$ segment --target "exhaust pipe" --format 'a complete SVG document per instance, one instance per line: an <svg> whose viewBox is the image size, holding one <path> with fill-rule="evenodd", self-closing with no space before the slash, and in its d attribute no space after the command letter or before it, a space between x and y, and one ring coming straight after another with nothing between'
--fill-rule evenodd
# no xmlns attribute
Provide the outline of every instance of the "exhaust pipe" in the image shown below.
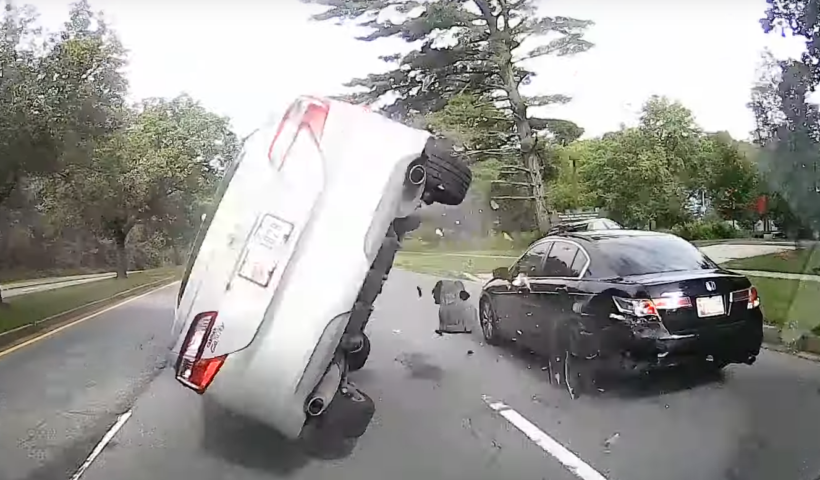
<svg viewBox="0 0 820 480"><path fill-rule="evenodd" d="M327 409L336 393L342 380L342 369L334 360L331 364L328 370L319 382L314 390L308 398L305 408L306 412L309 416L319 416Z"/></svg>
<svg viewBox="0 0 820 480"><path fill-rule="evenodd" d="M422 165L414 165L408 172L407 177L407 181L412 185L418 186L424 183L426 179L426 171Z"/></svg>

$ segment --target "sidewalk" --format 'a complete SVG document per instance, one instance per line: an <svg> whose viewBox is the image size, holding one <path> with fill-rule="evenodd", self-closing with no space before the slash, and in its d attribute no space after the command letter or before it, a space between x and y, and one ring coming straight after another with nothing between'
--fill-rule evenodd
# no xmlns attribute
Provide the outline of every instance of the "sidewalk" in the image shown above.
<svg viewBox="0 0 820 480"><path fill-rule="evenodd" d="M64 277L56 277L23 281L0 285L4 299L27 294L52 290L114 278L117 273L110 272L108 273L77 275ZM127 273L129 274L136 273L134 270Z"/></svg>
<svg viewBox="0 0 820 480"><path fill-rule="evenodd" d="M787 273L781 272L760 271L746 270L731 270L733 271L748 276L781 279L797 280L811 282L820 282L820 275Z"/></svg>

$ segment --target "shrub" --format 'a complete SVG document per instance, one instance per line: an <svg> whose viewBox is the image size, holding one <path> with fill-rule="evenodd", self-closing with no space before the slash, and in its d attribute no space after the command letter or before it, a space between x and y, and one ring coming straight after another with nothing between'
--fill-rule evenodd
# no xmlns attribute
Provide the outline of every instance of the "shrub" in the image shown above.
<svg viewBox="0 0 820 480"><path fill-rule="evenodd" d="M709 222L701 221L694 221L676 225L668 231L689 241L698 240L714 240L734 238L738 237L738 231L730 225L724 222L716 221Z"/></svg>

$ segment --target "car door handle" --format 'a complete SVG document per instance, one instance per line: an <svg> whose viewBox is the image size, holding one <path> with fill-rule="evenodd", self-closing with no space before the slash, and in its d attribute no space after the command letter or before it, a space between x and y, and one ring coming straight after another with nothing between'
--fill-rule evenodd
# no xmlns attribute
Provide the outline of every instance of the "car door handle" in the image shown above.
<svg viewBox="0 0 820 480"><path fill-rule="evenodd" d="M568 287L566 286L560 286L555 288L556 292L563 293L568 293L569 291Z"/></svg>

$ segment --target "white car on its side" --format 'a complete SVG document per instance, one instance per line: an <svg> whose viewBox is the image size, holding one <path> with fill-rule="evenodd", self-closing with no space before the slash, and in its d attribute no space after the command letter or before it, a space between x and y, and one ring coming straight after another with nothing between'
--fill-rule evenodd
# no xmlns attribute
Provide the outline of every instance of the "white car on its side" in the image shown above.
<svg viewBox="0 0 820 480"><path fill-rule="evenodd" d="M228 170L217 194L213 215L207 216L197 237L180 290L173 328L172 361L178 381L224 408L269 425L289 438L299 438L307 424L348 437L362 436L374 412L374 402L347 380L348 372L362 368L371 349L364 328L405 233L418 227L416 209L434 202L454 205L462 202L472 179L469 168L448 148L425 131L412 129L359 106L313 97L299 97L279 121L265 126L246 139L241 153Z"/></svg>

